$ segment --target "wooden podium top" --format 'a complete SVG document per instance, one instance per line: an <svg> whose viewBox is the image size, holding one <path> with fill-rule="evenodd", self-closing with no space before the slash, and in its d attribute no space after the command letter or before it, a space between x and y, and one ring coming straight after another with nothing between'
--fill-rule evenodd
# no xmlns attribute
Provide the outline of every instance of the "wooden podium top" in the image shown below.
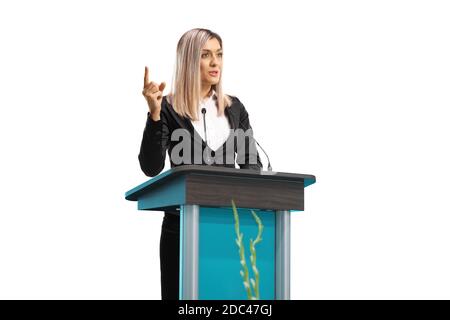
<svg viewBox="0 0 450 320"><path fill-rule="evenodd" d="M231 168L216 166L194 165L182 165L170 169L126 192L125 199L133 201L139 201L145 197L147 205L143 206L139 205L140 209L159 210L181 204L194 204L216 206L230 205L230 199L233 198L238 206L253 208L287 210L303 210L303 188L316 182L316 178L312 175L270 171L263 171L248 169Z"/></svg>

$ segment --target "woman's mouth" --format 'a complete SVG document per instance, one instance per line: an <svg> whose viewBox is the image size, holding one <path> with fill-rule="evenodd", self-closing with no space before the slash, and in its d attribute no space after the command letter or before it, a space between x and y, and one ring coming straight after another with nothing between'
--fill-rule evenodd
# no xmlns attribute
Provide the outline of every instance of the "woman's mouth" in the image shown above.
<svg viewBox="0 0 450 320"><path fill-rule="evenodd" d="M218 71L210 71L209 74L210 75L214 77L217 77L219 73Z"/></svg>

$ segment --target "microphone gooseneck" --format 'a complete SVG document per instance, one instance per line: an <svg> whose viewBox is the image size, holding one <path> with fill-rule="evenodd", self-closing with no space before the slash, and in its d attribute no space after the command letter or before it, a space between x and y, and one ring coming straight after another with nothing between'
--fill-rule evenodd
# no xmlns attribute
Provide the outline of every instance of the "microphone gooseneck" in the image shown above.
<svg viewBox="0 0 450 320"><path fill-rule="evenodd" d="M256 143L261 149L264 153L268 161L268 171L272 171L272 169L269 158L267 154L263 148L261 146L256 140L254 137L253 138Z"/></svg>
<svg viewBox="0 0 450 320"><path fill-rule="evenodd" d="M206 115L206 108L203 107L201 110L201 111L203 115L203 119L204 129L205 139L206 147L209 148L208 143L207 137L206 122L205 113ZM207 157L206 157L205 161L209 166L213 162L209 155L209 153L207 153Z"/></svg>
<svg viewBox="0 0 450 320"><path fill-rule="evenodd" d="M205 116L206 112L206 108L202 108L201 111L203 115L204 132L205 136L205 141L207 145L208 143L207 138L206 125L206 121Z"/></svg>

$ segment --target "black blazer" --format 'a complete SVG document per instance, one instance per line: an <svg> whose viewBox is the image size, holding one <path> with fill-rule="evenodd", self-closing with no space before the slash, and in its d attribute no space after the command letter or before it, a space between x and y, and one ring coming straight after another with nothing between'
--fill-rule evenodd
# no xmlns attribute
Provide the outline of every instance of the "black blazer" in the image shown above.
<svg viewBox="0 0 450 320"><path fill-rule="evenodd" d="M205 142L195 130L192 124L188 118L179 116L168 101L167 96L163 96L161 106L160 120L155 121L151 118L149 113L147 113L147 120L143 134L140 150L138 157L141 168L145 175L152 177L160 173L164 167L167 149L170 157L173 147L180 141L171 141L171 135L174 130L182 128L188 130L191 138L192 158L190 163L175 164L170 158L171 167L186 164L194 164L194 144L201 144L201 148L202 152L207 146ZM225 114L229 122L231 129L242 129L245 131L251 128L249 120L249 116L244 106L237 97L231 96L232 100L232 105L225 108ZM256 148L249 148L249 143L255 143L253 138L245 138L246 145L244 154L237 154L241 159L245 159L244 163L238 165L242 169L250 169L259 170L263 167L258 152L256 151L257 164L249 164L250 150L256 150ZM225 142L216 152L210 152L213 157L220 152L222 153L223 164L215 163L209 164L215 166L222 166L235 168L235 164L225 164L226 155L235 159L236 153L241 152L235 140L234 146L234 150L227 150ZM202 165L208 165L201 157ZM196 150L200 150L198 145Z"/></svg>

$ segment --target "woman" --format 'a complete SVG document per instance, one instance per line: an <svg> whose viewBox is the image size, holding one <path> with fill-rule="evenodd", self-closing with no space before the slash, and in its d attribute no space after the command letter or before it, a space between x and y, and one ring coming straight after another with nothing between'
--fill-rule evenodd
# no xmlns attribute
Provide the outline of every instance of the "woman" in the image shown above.
<svg viewBox="0 0 450 320"><path fill-rule="evenodd" d="M175 78L173 86L174 91L163 97L164 83L159 84L149 80L149 73L146 66L145 70L143 95L146 99L149 109L138 158L143 172L149 177L155 176L163 170L168 149L171 167L186 164L196 164L220 166L235 168L235 154L237 152L239 167L260 170L262 165L252 138L248 114L243 105L238 98L223 94L221 78L223 67L222 59L223 49L221 37L208 29L192 29L184 34L178 42ZM162 299L179 299L179 210L165 210L160 242L161 283ZM191 156L180 163L180 158L184 154L173 152L179 141L172 141L171 137L178 129L189 133L189 140L182 143L190 142ZM245 148L238 148L234 142L232 149L226 142L233 138L231 134L236 128L250 133L244 140ZM196 154L195 150L201 150L200 164L198 157L194 159ZM232 163L226 161L231 155Z"/></svg>

